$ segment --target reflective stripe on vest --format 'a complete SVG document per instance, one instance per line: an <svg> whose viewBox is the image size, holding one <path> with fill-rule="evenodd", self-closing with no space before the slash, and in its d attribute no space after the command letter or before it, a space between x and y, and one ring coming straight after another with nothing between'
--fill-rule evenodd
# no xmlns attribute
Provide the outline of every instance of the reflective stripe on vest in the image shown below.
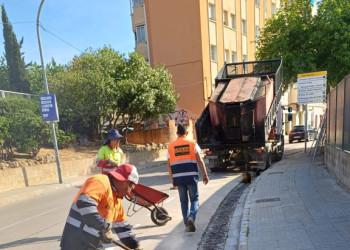
<svg viewBox="0 0 350 250"><path fill-rule="evenodd" d="M81 225L81 221L78 220L70 216L68 216L67 221L67 223L75 227L80 228ZM97 230L86 225L84 225L83 230L84 231L96 237L99 237L99 233L98 230Z"/></svg>

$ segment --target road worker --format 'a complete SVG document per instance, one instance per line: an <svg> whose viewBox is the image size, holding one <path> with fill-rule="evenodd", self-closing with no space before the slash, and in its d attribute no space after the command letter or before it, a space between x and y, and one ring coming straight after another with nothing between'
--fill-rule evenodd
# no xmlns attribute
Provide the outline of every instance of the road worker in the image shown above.
<svg viewBox="0 0 350 250"><path fill-rule="evenodd" d="M128 164L122 164L117 169L106 174L98 174L87 179L75 198L72 205L65 225L60 245L62 250L85 249L104 249L103 243L109 244L115 240L115 234L117 234L121 242L128 247L132 249L142 249L138 241L131 232L131 225L125 221L126 217L123 208L121 200L125 195L130 195L138 182L139 178L137 170L135 166Z"/></svg>
<svg viewBox="0 0 350 250"><path fill-rule="evenodd" d="M200 148L197 143L187 138L188 133L186 125L178 124L177 131L178 139L169 144L167 156L168 160L168 170L173 186L177 186L178 192L179 194L183 219L187 232L195 232L195 223L194 225L199 204L198 203L198 198L199 194L198 189L198 165L203 173L203 183L206 185L209 181L205 165L200 155ZM190 199L190 210L188 205Z"/></svg>
<svg viewBox="0 0 350 250"><path fill-rule="evenodd" d="M121 163L123 155L123 151L122 150L119 146L120 141L123 136L119 134L119 133L116 129L112 129L108 131L108 136L106 141L103 146L99 149L97 156L96 162L97 166L101 168L101 172L105 174L116 169Z"/></svg>

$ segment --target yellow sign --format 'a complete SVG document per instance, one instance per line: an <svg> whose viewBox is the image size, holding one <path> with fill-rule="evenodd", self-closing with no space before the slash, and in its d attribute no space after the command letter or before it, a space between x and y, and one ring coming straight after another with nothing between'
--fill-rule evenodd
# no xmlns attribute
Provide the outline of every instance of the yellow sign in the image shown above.
<svg viewBox="0 0 350 250"><path fill-rule="evenodd" d="M302 74L298 74L298 78L310 77L314 76L327 75L327 71L318 71L320 72L306 73Z"/></svg>

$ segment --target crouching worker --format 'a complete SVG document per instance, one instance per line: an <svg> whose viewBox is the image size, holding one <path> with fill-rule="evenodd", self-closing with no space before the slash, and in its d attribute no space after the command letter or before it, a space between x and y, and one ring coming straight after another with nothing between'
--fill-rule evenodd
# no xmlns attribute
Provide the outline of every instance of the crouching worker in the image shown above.
<svg viewBox="0 0 350 250"><path fill-rule="evenodd" d="M130 195L135 186L138 182L139 178L137 170L135 166L128 164L122 164L117 169L106 174L98 174L87 179L74 200L67 219L63 233L60 246L62 250L85 249L104 249L102 243L112 243L116 234L124 245L132 249L142 249L134 235L131 232L131 226L125 221L126 217L123 209L121 199L126 195Z"/></svg>

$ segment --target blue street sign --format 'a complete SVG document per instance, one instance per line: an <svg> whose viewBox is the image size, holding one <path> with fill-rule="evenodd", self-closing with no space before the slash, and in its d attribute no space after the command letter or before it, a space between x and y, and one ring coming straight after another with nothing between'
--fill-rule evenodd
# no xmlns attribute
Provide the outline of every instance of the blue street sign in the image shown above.
<svg viewBox="0 0 350 250"><path fill-rule="evenodd" d="M53 121L54 122L59 122L59 118L56 100L56 98L54 94L47 94L43 95L40 95L40 107L42 119L45 122Z"/></svg>

